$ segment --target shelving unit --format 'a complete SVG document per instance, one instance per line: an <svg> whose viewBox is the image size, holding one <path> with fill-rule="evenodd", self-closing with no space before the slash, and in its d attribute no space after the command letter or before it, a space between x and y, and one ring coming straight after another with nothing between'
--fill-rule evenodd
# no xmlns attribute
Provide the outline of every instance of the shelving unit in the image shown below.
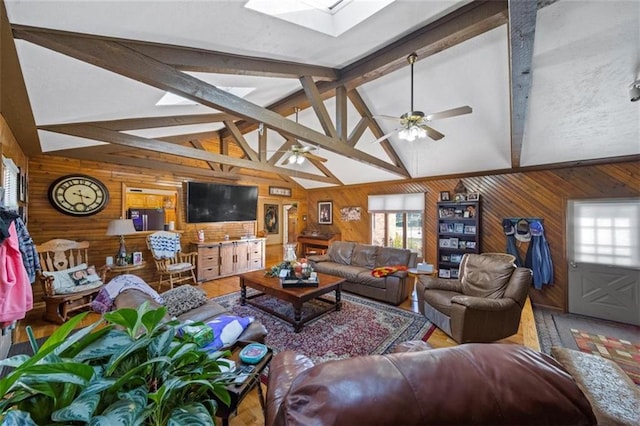
<svg viewBox="0 0 640 426"><path fill-rule="evenodd" d="M480 222L481 207L479 201L446 201L438 203L438 219L437 224L438 246L438 253L437 260L439 277L457 279L459 266L463 253L480 253L480 237L481 233Z"/></svg>

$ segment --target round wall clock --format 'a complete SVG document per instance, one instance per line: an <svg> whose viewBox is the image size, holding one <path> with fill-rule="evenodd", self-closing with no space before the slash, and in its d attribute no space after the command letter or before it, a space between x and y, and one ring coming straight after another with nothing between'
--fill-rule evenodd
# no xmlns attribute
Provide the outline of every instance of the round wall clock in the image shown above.
<svg viewBox="0 0 640 426"><path fill-rule="evenodd" d="M75 216L89 216L97 213L106 207L109 199L108 188L99 180L86 175L74 174L61 177L56 180L50 185L48 194L50 202L56 209L65 214Z"/></svg>

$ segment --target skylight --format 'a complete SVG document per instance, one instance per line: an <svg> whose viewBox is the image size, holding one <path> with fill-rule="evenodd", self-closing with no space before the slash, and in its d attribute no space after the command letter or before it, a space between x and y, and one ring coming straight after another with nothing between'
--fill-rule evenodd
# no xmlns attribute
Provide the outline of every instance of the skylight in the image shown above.
<svg viewBox="0 0 640 426"><path fill-rule="evenodd" d="M246 8L320 32L336 37L349 30L395 1L394 0L266 0L250 0L245 4Z"/></svg>
<svg viewBox="0 0 640 426"><path fill-rule="evenodd" d="M166 106L189 105L191 106L196 105L200 104L189 99L184 98L180 96L169 92L165 92L163 96L156 104L156 106ZM239 97L243 98L256 89L252 87L226 87L216 86L220 89Z"/></svg>

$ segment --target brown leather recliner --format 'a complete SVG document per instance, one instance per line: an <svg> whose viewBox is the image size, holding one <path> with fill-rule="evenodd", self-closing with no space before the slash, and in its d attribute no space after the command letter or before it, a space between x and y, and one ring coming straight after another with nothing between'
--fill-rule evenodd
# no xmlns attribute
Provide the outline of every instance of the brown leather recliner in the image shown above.
<svg viewBox="0 0 640 426"><path fill-rule="evenodd" d="M525 303L532 280L531 269L514 266L512 255L492 254L465 254L460 264L459 280L446 280L424 275L420 277L416 287L419 309L428 319L458 343L479 342L491 342L511 336L518 331L522 309Z"/></svg>

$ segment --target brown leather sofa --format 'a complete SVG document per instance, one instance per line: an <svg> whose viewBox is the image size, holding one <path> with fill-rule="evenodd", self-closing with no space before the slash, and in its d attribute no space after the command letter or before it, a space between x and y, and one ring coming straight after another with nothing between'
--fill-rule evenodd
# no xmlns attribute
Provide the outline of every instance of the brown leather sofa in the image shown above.
<svg viewBox="0 0 640 426"><path fill-rule="evenodd" d="M200 321L205 322L209 321L220 315L229 313L225 308L213 300L209 299L205 304L190 310L176 317L179 321L183 322L189 320L196 322ZM152 309L156 309L162 306L150 296L143 292L133 289L123 290L115 299L113 305L113 309L128 308L136 309L146 301ZM252 341L264 343L267 331L263 324L255 320L245 329L238 339L240 341Z"/></svg>
<svg viewBox="0 0 640 426"><path fill-rule="evenodd" d="M605 358L557 347L557 359L519 345L501 344L466 344L454 347L413 352L365 356L327 362L316 365L305 356L289 351L279 353L271 360L267 393L266 426L281 425L565 425L640 425L640 415L637 408L640 403L640 391L618 366Z"/></svg>
<svg viewBox="0 0 640 426"><path fill-rule="evenodd" d="M460 264L458 280L444 279L424 275L420 276L416 286L419 311L438 327L458 343L479 342L490 342L505 338L517 333L521 315L531 284L532 275L530 269L517 267L513 263L513 255L491 254L465 254Z"/></svg>
<svg viewBox="0 0 640 426"><path fill-rule="evenodd" d="M413 280L408 277L408 271L398 271L383 277L372 277L372 270L377 267L402 265L408 267L416 267L416 253L412 253L410 250L370 245L341 241L334 241L325 255L308 256L315 271L342 277L346 279L342 286L343 290L370 298L397 305L406 300L412 289Z"/></svg>

